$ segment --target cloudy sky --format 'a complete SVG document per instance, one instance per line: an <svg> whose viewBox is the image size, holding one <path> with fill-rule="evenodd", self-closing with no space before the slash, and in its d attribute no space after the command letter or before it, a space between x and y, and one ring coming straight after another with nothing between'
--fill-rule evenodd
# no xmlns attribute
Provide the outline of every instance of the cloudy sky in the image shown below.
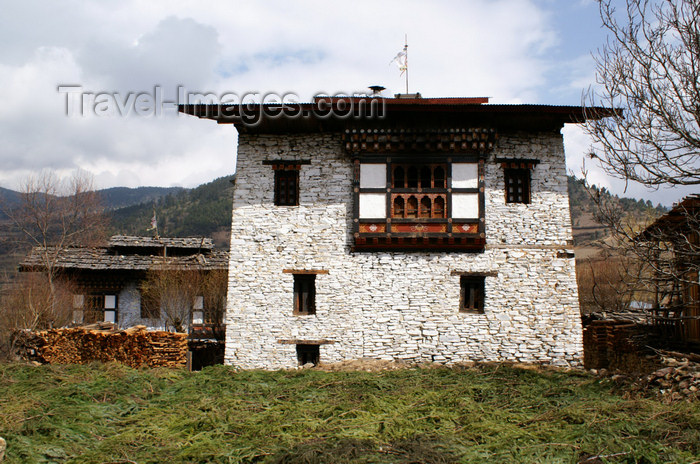
<svg viewBox="0 0 700 464"><path fill-rule="evenodd" d="M236 134L233 127L178 114L169 106L136 114L128 98L142 91L171 102L177 98L179 86L189 92L236 93L293 93L306 102L315 94L364 92L369 84L385 85L385 96L404 90L404 80L389 62L403 46L404 34L408 35L411 92L418 91L428 97L453 96L489 96L492 103L580 104L582 91L595 81L592 52L605 41L594 0L517 0L355 1L351 2L270 0L214 2L196 1L14 1L0 0L0 87L2 94L0 109L0 185L16 189L18 179L45 168L65 174L79 168L93 173L98 187L155 185L191 187L235 171ZM564 128L569 169L579 174L588 142L577 126ZM668 204L688 193L675 190L647 191L633 186L626 194ZM591 180L622 195L622 184L606 177L589 164ZM66 87L94 95L83 97L84 108L99 108L80 114L77 94L66 92ZM111 101L104 96L115 95L122 103L122 110Z"/></svg>

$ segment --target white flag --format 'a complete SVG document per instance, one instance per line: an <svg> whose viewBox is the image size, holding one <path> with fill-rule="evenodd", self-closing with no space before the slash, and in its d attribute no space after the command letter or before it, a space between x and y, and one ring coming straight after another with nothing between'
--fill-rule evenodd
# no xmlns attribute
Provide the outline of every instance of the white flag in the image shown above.
<svg viewBox="0 0 700 464"><path fill-rule="evenodd" d="M405 46L404 49L397 54L390 62L389 64L396 62L398 67L401 72L401 76L407 69L407 51Z"/></svg>
<svg viewBox="0 0 700 464"><path fill-rule="evenodd" d="M151 220L151 227L148 229L146 230L153 230L157 229L157 219L155 211Z"/></svg>

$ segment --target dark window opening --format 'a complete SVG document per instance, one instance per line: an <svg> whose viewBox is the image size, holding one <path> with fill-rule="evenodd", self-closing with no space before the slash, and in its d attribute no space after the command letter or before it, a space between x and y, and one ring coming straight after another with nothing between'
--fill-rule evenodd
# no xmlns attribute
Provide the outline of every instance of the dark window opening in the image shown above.
<svg viewBox="0 0 700 464"><path fill-rule="evenodd" d="M530 169L514 168L508 168L504 170L504 175L506 194L506 203L517 203L530 204Z"/></svg>
<svg viewBox="0 0 700 464"><path fill-rule="evenodd" d="M442 197L436 197L435 199L433 213L433 217L436 218L445 218L445 199Z"/></svg>
<svg viewBox="0 0 700 464"><path fill-rule="evenodd" d="M420 178L421 188L432 188L432 172L429 166L423 166L421 169L420 174Z"/></svg>
<svg viewBox="0 0 700 464"><path fill-rule="evenodd" d="M315 274L294 274L294 314L307 315L315 314Z"/></svg>
<svg viewBox="0 0 700 464"><path fill-rule="evenodd" d="M418 170L415 166L411 166L408 168L407 181L407 188L417 188L418 186Z"/></svg>
<svg viewBox="0 0 700 464"><path fill-rule="evenodd" d="M406 212L406 218L417 218L418 216L418 202L416 197L414 196L410 196L407 201Z"/></svg>
<svg viewBox="0 0 700 464"><path fill-rule="evenodd" d="M297 344L296 348L298 364L302 366L306 364L311 363L318 366L320 359L320 354L319 345L315 344Z"/></svg>
<svg viewBox="0 0 700 464"><path fill-rule="evenodd" d="M445 188L445 171L443 167L439 166L437 166L434 171L434 188Z"/></svg>
<svg viewBox="0 0 700 464"><path fill-rule="evenodd" d="M424 196L421 200L420 204L420 208L419 215L422 218L429 218L431 217L432 207L431 200L428 196Z"/></svg>
<svg viewBox="0 0 700 464"><path fill-rule="evenodd" d="M405 165L397 165L393 166L391 188L412 188L433 189L446 189L446 165L426 164L407 164Z"/></svg>
<svg viewBox="0 0 700 464"><path fill-rule="evenodd" d="M460 298L460 312L467 312L484 313L484 292L485 276L462 276L460 279L460 287L461 291Z"/></svg>
<svg viewBox="0 0 700 464"><path fill-rule="evenodd" d="M404 188L405 184L405 172L402 166L398 166L394 169L393 176L393 187L396 188Z"/></svg>
<svg viewBox="0 0 700 464"><path fill-rule="evenodd" d="M405 203L403 198L401 197L395 197L394 200L393 206L392 217L394 217L403 218L404 216L405 208L404 207Z"/></svg>
<svg viewBox="0 0 700 464"><path fill-rule="evenodd" d="M295 169L285 170L279 169L275 171L275 190L274 201L275 205L284 206L297 206L299 203L298 187L299 181L299 171Z"/></svg>

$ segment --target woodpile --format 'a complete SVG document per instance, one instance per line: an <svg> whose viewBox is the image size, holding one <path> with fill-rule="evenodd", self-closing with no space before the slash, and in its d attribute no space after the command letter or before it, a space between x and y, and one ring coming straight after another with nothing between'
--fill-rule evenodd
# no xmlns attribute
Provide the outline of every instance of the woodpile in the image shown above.
<svg viewBox="0 0 700 464"><path fill-rule="evenodd" d="M584 353L584 366L588 369L620 369L626 371L637 366L628 366L628 364L634 364L638 362L639 348L631 341L638 326L632 322L609 320L596 320L588 323L583 329Z"/></svg>
<svg viewBox="0 0 700 464"><path fill-rule="evenodd" d="M668 367L660 368L646 377L647 387L658 389L660 395L666 399L671 401L686 400L695 400L700 398L700 363L694 362L687 358L679 358L670 356L662 358L664 363Z"/></svg>
<svg viewBox="0 0 700 464"><path fill-rule="evenodd" d="M148 331L145 326L137 326L120 331L111 323L100 323L76 328L53 329L37 332L23 332L16 334L15 344L21 357L42 363L63 364L83 364L95 361L109 362L116 361L132 367L182 367L186 365L187 353L187 334L161 331Z"/></svg>

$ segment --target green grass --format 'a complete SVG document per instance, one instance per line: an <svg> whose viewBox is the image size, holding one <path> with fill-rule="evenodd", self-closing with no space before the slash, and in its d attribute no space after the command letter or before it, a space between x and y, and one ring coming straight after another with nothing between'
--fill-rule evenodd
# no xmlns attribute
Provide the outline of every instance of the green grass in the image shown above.
<svg viewBox="0 0 700 464"><path fill-rule="evenodd" d="M315 370L263 372L240 371L218 365L196 373L164 369L136 370L116 364L36 367L18 364L0 364L0 435L9 442L6 462L143 463L255 462L270 463L439 463L462 462L487 463L575 463L597 455L610 456L588 463L689 463L700 459L700 408L697 403L668 403L627 393L623 386L579 372L525 370L507 366L488 365L471 368L427 368L378 372L327 372Z"/></svg>

